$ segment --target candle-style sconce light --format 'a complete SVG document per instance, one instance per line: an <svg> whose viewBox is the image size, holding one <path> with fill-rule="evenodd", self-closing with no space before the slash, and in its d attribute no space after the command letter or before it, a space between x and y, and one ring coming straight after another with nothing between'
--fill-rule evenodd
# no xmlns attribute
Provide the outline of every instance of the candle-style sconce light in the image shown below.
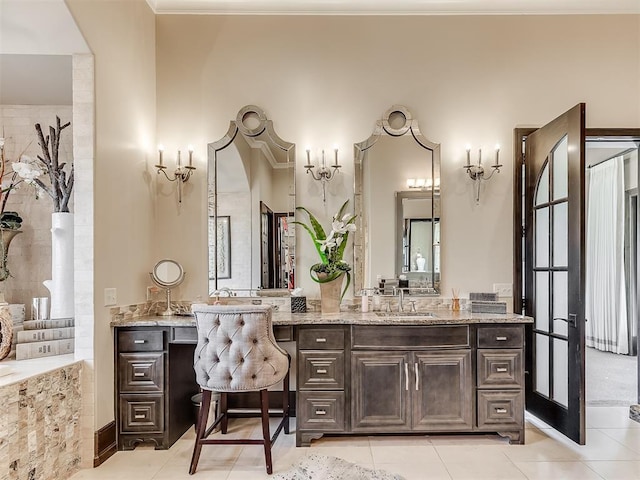
<svg viewBox="0 0 640 480"><path fill-rule="evenodd" d="M314 171L315 165L311 163L310 154L310 150L308 147L306 150L307 159L307 163L304 167L307 174L311 174L314 179L322 183L323 202L326 202L326 194L325 185L332 180L339 171L342 166L338 162L338 148L334 148L334 163L327 168L325 157L325 151L322 149L322 160L318 167L317 171Z"/></svg>
<svg viewBox="0 0 640 480"><path fill-rule="evenodd" d="M181 150L177 150L176 168L171 178L166 172L167 167L164 163L163 156L164 149L163 145L158 145L159 159L159 163L154 166L157 168L157 174L163 173L167 180L171 182L178 181L178 202L181 203L182 199L182 184L188 181L196 167L193 166L193 154L194 148L190 144L188 147L188 162L186 165L182 165L181 154Z"/></svg>
<svg viewBox="0 0 640 480"><path fill-rule="evenodd" d="M466 152L466 163L463 168L465 169L471 179L473 180L476 194L476 204L479 204L480 190L480 185L482 181L488 181L496 172L499 173L500 169L503 165L499 163L499 153L500 149L499 145L496 145L494 163L490 166L492 170L490 174L487 177L485 169L482 164L482 153L480 148L478 151L478 161L476 165L471 163L470 147L467 147Z"/></svg>

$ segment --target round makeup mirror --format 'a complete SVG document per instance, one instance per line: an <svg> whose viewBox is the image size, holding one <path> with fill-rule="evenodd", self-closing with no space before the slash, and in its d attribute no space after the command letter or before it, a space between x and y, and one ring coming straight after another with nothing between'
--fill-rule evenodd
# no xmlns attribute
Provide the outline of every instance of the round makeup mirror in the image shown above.
<svg viewBox="0 0 640 480"><path fill-rule="evenodd" d="M171 306L170 291L183 282L185 273L181 265L176 261L168 259L164 259L156 263L150 275L153 282L158 286L166 290L166 297L167 309L160 315L171 315L175 313Z"/></svg>

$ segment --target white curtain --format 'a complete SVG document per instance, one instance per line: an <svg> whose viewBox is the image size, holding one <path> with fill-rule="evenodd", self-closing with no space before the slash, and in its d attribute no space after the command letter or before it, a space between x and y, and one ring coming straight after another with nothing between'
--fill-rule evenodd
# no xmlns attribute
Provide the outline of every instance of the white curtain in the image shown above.
<svg viewBox="0 0 640 480"><path fill-rule="evenodd" d="M629 335L627 320L624 260L624 166L622 157L617 157L590 168L588 196L586 236L586 345L601 350L628 355Z"/></svg>

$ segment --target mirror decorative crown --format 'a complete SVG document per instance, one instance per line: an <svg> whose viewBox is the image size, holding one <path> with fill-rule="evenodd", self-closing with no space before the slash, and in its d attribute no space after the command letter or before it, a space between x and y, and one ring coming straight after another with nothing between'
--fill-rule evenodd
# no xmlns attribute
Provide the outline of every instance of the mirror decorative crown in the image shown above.
<svg viewBox="0 0 640 480"><path fill-rule="evenodd" d="M379 287L379 278L406 280L410 293L438 295L440 291L440 225L441 217L440 194L440 145L429 140L421 134L418 123L405 106L394 105L378 120L371 136L363 142L354 144L355 182L354 202L358 225L354 239L354 291L356 295L367 289Z"/></svg>
<svg viewBox="0 0 640 480"><path fill-rule="evenodd" d="M221 139L208 145L208 226L209 294L214 295L223 290L246 291L248 296L261 289L293 289L295 285L294 267L295 263L295 232L292 224L295 206L295 144L282 140L275 132L272 122L261 108L254 105L248 105L239 110L235 121L231 121L228 131Z"/></svg>

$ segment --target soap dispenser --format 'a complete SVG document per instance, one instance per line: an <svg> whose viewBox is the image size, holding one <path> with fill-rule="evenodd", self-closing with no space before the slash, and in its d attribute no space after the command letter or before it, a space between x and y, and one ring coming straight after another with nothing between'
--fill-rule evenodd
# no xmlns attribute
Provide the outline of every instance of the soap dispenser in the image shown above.
<svg viewBox="0 0 640 480"><path fill-rule="evenodd" d="M369 310L369 304L368 291L364 288L361 293L361 312L366 314Z"/></svg>

